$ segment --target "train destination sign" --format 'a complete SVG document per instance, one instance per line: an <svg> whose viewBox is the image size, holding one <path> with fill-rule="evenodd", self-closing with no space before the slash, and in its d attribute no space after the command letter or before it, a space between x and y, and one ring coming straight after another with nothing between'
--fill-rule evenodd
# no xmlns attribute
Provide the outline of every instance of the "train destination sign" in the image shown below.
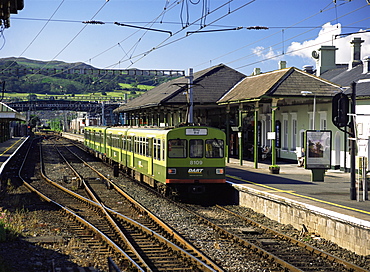
<svg viewBox="0 0 370 272"><path fill-rule="evenodd" d="M186 128L185 134L188 135L195 135L206 136L208 134L208 130L205 128Z"/></svg>

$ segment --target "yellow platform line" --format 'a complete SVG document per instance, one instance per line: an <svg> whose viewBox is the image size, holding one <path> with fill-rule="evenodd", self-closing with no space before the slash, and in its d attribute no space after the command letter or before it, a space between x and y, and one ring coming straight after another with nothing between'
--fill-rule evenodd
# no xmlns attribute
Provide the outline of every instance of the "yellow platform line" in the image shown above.
<svg viewBox="0 0 370 272"><path fill-rule="evenodd" d="M2 153L1 152L0 156L2 156L15 145L20 141L24 138L22 138L18 140L9 147Z"/></svg>
<svg viewBox="0 0 370 272"><path fill-rule="evenodd" d="M258 186L266 188L273 191L274 192L284 192L288 194L296 196L307 199L326 204L341 208L358 212L370 215L370 212L359 209L338 204L323 200L322 200L308 196L297 194L299 193L294 193L293 191L285 190L281 190L273 187L258 183L246 180L239 177L229 175L225 175L228 177L237 180L241 181Z"/></svg>

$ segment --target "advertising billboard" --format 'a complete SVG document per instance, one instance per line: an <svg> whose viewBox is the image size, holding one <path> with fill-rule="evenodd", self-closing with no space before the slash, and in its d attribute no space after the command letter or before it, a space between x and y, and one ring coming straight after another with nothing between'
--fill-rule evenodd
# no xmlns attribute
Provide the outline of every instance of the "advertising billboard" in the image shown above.
<svg viewBox="0 0 370 272"><path fill-rule="evenodd" d="M331 169L331 131L325 130L306 130L305 153L306 157L305 164L305 168L310 169Z"/></svg>

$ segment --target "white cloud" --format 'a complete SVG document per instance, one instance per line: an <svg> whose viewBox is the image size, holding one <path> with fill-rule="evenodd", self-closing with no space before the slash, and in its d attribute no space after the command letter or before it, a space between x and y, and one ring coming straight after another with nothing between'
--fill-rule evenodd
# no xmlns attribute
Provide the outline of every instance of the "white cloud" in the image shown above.
<svg viewBox="0 0 370 272"><path fill-rule="evenodd" d="M256 56L260 57L264 59L274 59L279 58L280 53L279 52L275 52L272 48L273 47L266 48L262 46L258 46L252 49L253 54L258 55Z"/></svg>
<svg viewBox="0 0 370 272"><path fill-rule="evenodd" d="M342 29L340 24L336 24L332 25L329 23L325 23L322 27L316 38L312 40L308 40L301 43L299 42L292 42L288 48L287 53L291 52L290 55L293 56L298 56L304 58L312 59L311 55L313 51L319 49L323 45L333 45L338 49L336 52L336 63L348 63L351 59L351 46L350 42L352 41L354 37L358 37L365 41L362 43L361 52L361 60L365 57L370 55L370 32L365 32L342 36L337 36L346 33L342 33ZM358 30L359 32L363 30Z"/></svg>

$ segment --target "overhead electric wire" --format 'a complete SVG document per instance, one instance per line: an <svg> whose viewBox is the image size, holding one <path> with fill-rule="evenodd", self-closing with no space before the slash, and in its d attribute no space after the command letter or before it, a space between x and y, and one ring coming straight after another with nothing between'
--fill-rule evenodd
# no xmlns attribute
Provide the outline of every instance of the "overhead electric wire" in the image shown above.
<svg viewBox="0 0 370 272"><path fill-rule="evenodd" d="M130 60L131 63L127 68L131 67L132 65L140 60L146 56L154 50L168 45L181 39L186 38L186 36L166 44L162 44L167 41L170 37L167 38L162 41L158 46L153 48L150 50L145 52L129 58L123 61L127 61ZM216 8L207 14L210 14L220 9L220 8L235 0L229 0L229 1L222 5ZM228 15L253 2L257 0L253 0L232 11L228 13ZM118 65L122 63L122 60L118 62L106 67L106 68L110 68ZM198 21L202 19L202 17L196 20L190 24L189 25L189 26L194 24L198 22ZM179 33L185 29L186 27L184 28L179 30L172 35L173 36ZM111 49L115 47L116 46L113 46L108 49L104 51L104 53ZM133 62L132 63L132 59L138 57L140 58ZM161 13L154 21L158 19L158 18L163 15ZM214 21L215 22L221 19L221 18L218 19ZM102 53L98 54L101 55ZM96 55L94 58L97 57ZM179 3L178 1L177 4Z"/></svg>
<svg viewBox="0 0 370 272"><path fill-rule="evenodd" d="M6 25L2 24L0 26L0 37L2 37L4 41L0 48L0 51L3 49L6 43L6 39L4 35L5 26Z"/></svg>
<svg viewBox="0 0 370 272"><path fill-rule="evenodd" d="M210 60L211 62L215 60L226 56L242 49L250 46L270 37L278 34L282 32L278 31L266 37L262 38L247 45L232 51L214 59ZM358 8L345 14L330 21L328 22L331 22L349 15L362 9L366 7L368 7L368 5L364 5L364 6ZM251 57L256 56L254 55L256 54L252 53L251 54L239 58L232 61L226 62L226 64L230 64ZM284 41L288 41L314 30L323 26L316 26L309 30L301 33L290 38ZM309 19L323 12L323 10L319 10L321 11L300 21L286 28L287 29L291 28L296 25ZM261 53L265 51L269 50L275 46L280 44L283 42L281 42L268 46L266 46L265 49L261 51ZM195 66L194 67L200 66L205 64L209 62L208 61L202 63ZM334 8L330 8L330 9L324 11L328 11ZM260 61L258 62L261 62L265 61L265 59ZM290 52L285 52L285 55L289 53ZM270 59L271 58L266 59L266 60ZM358 23L359 21L355 22ZM346 26L342 27L345 28ZM326 8L328 7L327 5Z"/></svg>
<svg viewBox="0 0 370 272"><path fill-rule="evenodd" d="M109 66L108 67L119 65L124 61L129 61L132 63L127 67L129 67L136 63L153 51L164 47L168 45L172 44L185 38L186 37L182 37L177 39L166 43L171 37L168 37L156 46L149 50L134 56L132 53L130 56L127 53L119 62ZM102 52L92 58L88 59L91 60L101 55L114 48L118 45L123 49L120 43L125 41L140 30L138 31L113 46ZM160 15L156 19L164 16L169 9L167 7L170 1L166 1L166 5L164 9ZM208 15L220 8L226 5L231 3L233 0L227 2L223 5L209 12L204 12ZM228 13L215 20L207 26L212 25L226 16L230 14ZM204 15L198 19L190 24L188 25L190 26L204 19ZM301 21L285 29L292 28L308 28L306 27L294 27L302 21ZM132 48L137 48L138 43L142 41L140 37ZM182 2L178 1L175 1L171 4L172 8L176 5ZM152 24L159 23L155 20L152 21L147 24ZM250 3L248 3L232 11L233 12L243 7ZM77 21L58 20L65 22L75 22ZM181 29L172 36L179 33L185 29ZM201 27L197 32L201 32L203 27ZM305 19L304 21L316 15L314 15ZM283 27L270 27L273 28L285 28ZM220 57L222 57L232 53L228 53ZM324 8L324 12L326 9L329 5ZM67 46L74 41L72 40ZM232 51L235 52L241 49ZM60 52L54 59L58 56L61 52ZM322 13L323 9L319 12ZM130 53L131 49L127 52ZM163 24L163 21L159 22ZM218 57L212 60L220 58ZM271 35L267 37L274 36ZM248 46L252 45L253 43L249 45ZM242 58L249 57L247 56ZM281 33L280 31L277 33ZM241 48L245 48L245 46ZM171 22L174 23L176 22Z"/></svg>
<svg viewBox="0 0 370 272"><path fill-rule="evenodd" d="M52 60L49 61L39 69L38 70L38 71L32 74L28 79L29 79L36 74L40 73L46 66L54 60L70 45L82 32L87 26L87 24L82 27L82 28L65 46L54 56ZM105 6L109 1L110 0L106 0L102 6L99 9L92 17L90 20L93 20L97 15Z"/></svg>
<svg viewBox="0 0 370 272"><path fill-rule="evenodd" d="M216 58L214 58L210 60L211 62L236 52L250 46L275 35L280 34L280 31L269 35L266 37L260 39L251 43L241 47L230 52L222 55ZM299 24L312 18L322 13L330 10L334 8L333 7L327 10L326 9L327 7L331 5L332 1L330 0L330 4L329 4L322 9L320 9L320 11L300 21L295 23L288 27L285 28L287 29L292 28ZM194 66L195 67L203 65L207 63L208 63L208 61ZM268 28L272 28L274 27L270 27Z"/></svg>
<svg viewBox="0 0 370 272"><path fill-rule="evenodd" d="M112 46L95 56L91 58L89 58L90 63L91 61L91 60L109 51L114 48L118 45L125 53L127 55L121 44L121 43L125 41L132 36L142 30L143 29L139 29L118 43ZM150 25L151 24L153 25L159 17L163 16L164 14L173 8L178 4L181 2L179 1L175 1L171 4L169 9L167 8L167 4L166 6L162 12L151 22L147 23L146 26ZM129 52L133 49L137 47L138 43L140 42L142 38L145 34L143 34L130 50ZM106 69L119 65L120 65L121 61L119 62L114 64L106 67L104 68ZM106 73L99 78L95 81L99 81L107 75ZM75 65L65 70L70 70L77 66L78 64ZM64 71L63 72L55 73L54 76L63 73ZM128 59L132 62L130 58ZM96 16L95 14L94 17Z"/></svg>
<svg viewBox="0 0 370 272"><path fill-rule="evenodd" d="M333 42L333 41L332 37L330 40L322 41L319 42L315 44L312 44L308 46L297 49L291 51L285 52L285 55L294 53L295 52L307 49L307 48L314 47L327 42ZM282 54L278 54L271 57L266 58L262 60L261 60L248 64L238 67L235 69L239 69L259 63L276 58L284 55ZM350 24L354 24L365 20L369 20L370 18L370 17L368 17ZM336 30L332 30L330 31L334 31ZM363 33L365 33L364 31ZM233 62L235 62L234 60ZM227 64L229 64L228 62Z"/></svg>
<svg viewBox="0 0 370 272"><path fill-rule="evenodd" d="M173 3L168 6L169 5L166 5L162 12L153 20L145 25L146 26L151 25L149 24L154 24L158 18L159 18L172 9L181 2L185 0L178 1L174 0ZM98 57L102 55L111 50L117 46L117 44L116 44L112 46L103 51L96 55L89 59L93 59ZM140 31L142 30L138 30L128 36L124 39L118 42L118 44L121 44L128 39ZM120 64L121 62L121 61L108 66L104 67L107 68L113 67ZM132 61L129 59L128 59L128 60Z"/></svg>
<svg viewBox="0 0 370 272"><path fill-rule="evenodd" d="M65 1L66 0L62 0L61 2L53 13L44 25L36 35L33 39L28 45L22 52L19 56L19 57L23 55L35 41L46 27L57 12ZM11 62L6 68L2 70L3 72L8 70L16 61Z"/></svg>
<svg viewBox="0 0 370 272"><path fill-rule="evenodd" d="M155 50L159 49L179 41L190 36L189 34L188 36L184 36L172 41L171 41L167 43L164 42L168 41L171 37L169 37L165 39L160 43L156 46L149 50L143 53L136 55L135 58L138 57L138 58L135 62L135 63L139 61ZM226 16L231 14L236 11L250 4L257 0L252 0L248 2L233 10L229 12L225 15L213 21L213 23L218 21ZM172 37L181 32L185 30L188 27L195 24L203 18L201 17L191 23L187 26L179 30L172 35ZM225 3L212 10L208 15L220 9L230 3L234 1L235 0L230 0ZM213 24L212 23L208 25L208 26Z"/></svg>

